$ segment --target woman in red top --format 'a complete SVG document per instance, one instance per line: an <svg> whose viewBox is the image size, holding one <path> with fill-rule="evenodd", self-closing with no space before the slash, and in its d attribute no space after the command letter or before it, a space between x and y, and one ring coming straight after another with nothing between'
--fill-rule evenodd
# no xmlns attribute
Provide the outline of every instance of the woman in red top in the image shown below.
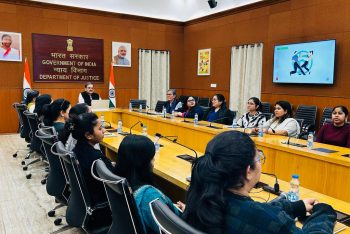
<svg viewBox="0 0 350 234"><path fill-rule="evenodd" d="M333 108L332 113L332 123L326 124L324 124L318 132L316 141L322 143L323 143L344 147L349 147L350 149L350 126L347 122L348 114L348 109L344 106L337 106Z"/></svg>

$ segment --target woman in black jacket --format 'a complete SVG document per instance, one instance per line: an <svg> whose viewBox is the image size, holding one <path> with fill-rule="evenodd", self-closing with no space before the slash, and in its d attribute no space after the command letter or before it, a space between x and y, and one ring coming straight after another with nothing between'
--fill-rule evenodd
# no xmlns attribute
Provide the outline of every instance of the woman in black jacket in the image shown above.
<svg viewBox="0 0 350 234"><path fill-rule="evenodd" d="M215 94L212 99L212 106L205 112L203 120L210 122L212 122L224 124L231 125L233 120L233 116L231 115L231 111L226 107L226 103L225 98L222 94Z"/></svg>
<svg viewBox="0 0 350 234"><path fill-rule="evenodd" d="M202 120L204 113L201 107L199 106L198 106L197 102L193 96L188 96L190 97L187 97L184 108L179 112L178 111L175 115L179 117L192 118L196 117L195 116L195 114L198 114L198 120Z"/></svg>

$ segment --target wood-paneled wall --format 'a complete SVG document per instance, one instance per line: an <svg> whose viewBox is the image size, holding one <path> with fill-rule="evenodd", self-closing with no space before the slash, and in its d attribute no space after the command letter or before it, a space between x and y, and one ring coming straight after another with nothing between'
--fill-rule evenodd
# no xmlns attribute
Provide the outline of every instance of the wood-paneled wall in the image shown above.
<svg viewBox="0 0 350 234"><path fill-rule="evenodd" d="M22 40L23 56L28 58L31 75L33 73L32 64L32 33L36 33L93 38L100 38L104 40L104 82L95 84L96 91L104 98L108 98L108 87L111 56L112 41L132 43L132 68L118 67L114 68L117 99L117 106L122 107L127 107L130 98L138 98L138 48L143 48L159 50L169 50L171 55L171 69L170 73L172 86L177 86L183 76L182 70L183 64L183 23L174 22L103 12L25 1L8 1L0 0L0 13L5 20L0 20L0 31L22 32ZM21 100L24 62L6 62L0 61L0 98L1 102L0 115L0 133L16 132L18 126L17 116L10 104ZM42 83L32 82L32 88L36 89L43 93L49 93L55 98L64 97L73 103L77 102L78 94L84 89L84 83Z"/></svg>
<svg viewBox="0 0 350 234"><path fill-rule="evenodd" d="M192 94L202 96L222 91L228 101L229 97L230 62L230 51L232 46L260 42L264 43L263 56L262 81L262 100L273 103L278 100L288 100L296 107L301 104L318 105L318 116L320 116L324 107L342 104L350 107L350 94L349 90L350 84L350 1L344 0L291 0L287 1L271 1L271 4L259 7L252 7L244 11L224 14L220 17L207 17L203 19L186 22L184 32L184 53L186 60L184 64L184 78L182 84L182 93L186 95ZM294 43L328 39L336 39L335 85L308 85L276 84L272 83L273 65L273 49L276 44ZM197 49L211 48L212 53L211 62L211 76L196 76L197 60ZM217 84L216 88L209 87L211 83Z"/></svg>

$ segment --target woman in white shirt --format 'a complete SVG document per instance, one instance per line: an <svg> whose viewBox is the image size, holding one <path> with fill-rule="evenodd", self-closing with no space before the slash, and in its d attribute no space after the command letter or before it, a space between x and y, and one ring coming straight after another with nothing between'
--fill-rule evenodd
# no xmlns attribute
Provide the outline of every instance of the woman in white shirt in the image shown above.
<svg viewBox="0 0 350 234"><path fill-rule="evenodd" d="M247 105L247 110L248 112L243 115L238 119L237 124L239 126L245 128L253 128L257 127L261 124L262 124L267 121L266 120L265 116L262 114L261 109L262 105L259 99L255 97L252 97L248 100Z"/></svg>
<svg viewBox="0 0 350 234"><path fill-rule="evenodd" d="M268 134L283 135L285 136L296 137L300 134L300 127L297 121L293 118L292 117L292 111L290 103L286 101L277 101L275 105L274 116L274 117L266 122L265 121L264 128L264 132Z"/></svg>

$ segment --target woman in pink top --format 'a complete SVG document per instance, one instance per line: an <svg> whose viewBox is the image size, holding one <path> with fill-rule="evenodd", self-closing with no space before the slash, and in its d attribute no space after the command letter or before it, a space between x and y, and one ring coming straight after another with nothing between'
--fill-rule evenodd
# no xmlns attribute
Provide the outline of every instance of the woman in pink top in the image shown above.
<svg viewBox="0 0 350 234"><path fill-rule="evenodd" d="M332 113L332 123L326 124L324 124L318 132L316 141L322 143L334 145L343 147L347 147L350 148L350 126L347 122L348 114L348 109L344 106L337 106L333 108Z"/></svg>

